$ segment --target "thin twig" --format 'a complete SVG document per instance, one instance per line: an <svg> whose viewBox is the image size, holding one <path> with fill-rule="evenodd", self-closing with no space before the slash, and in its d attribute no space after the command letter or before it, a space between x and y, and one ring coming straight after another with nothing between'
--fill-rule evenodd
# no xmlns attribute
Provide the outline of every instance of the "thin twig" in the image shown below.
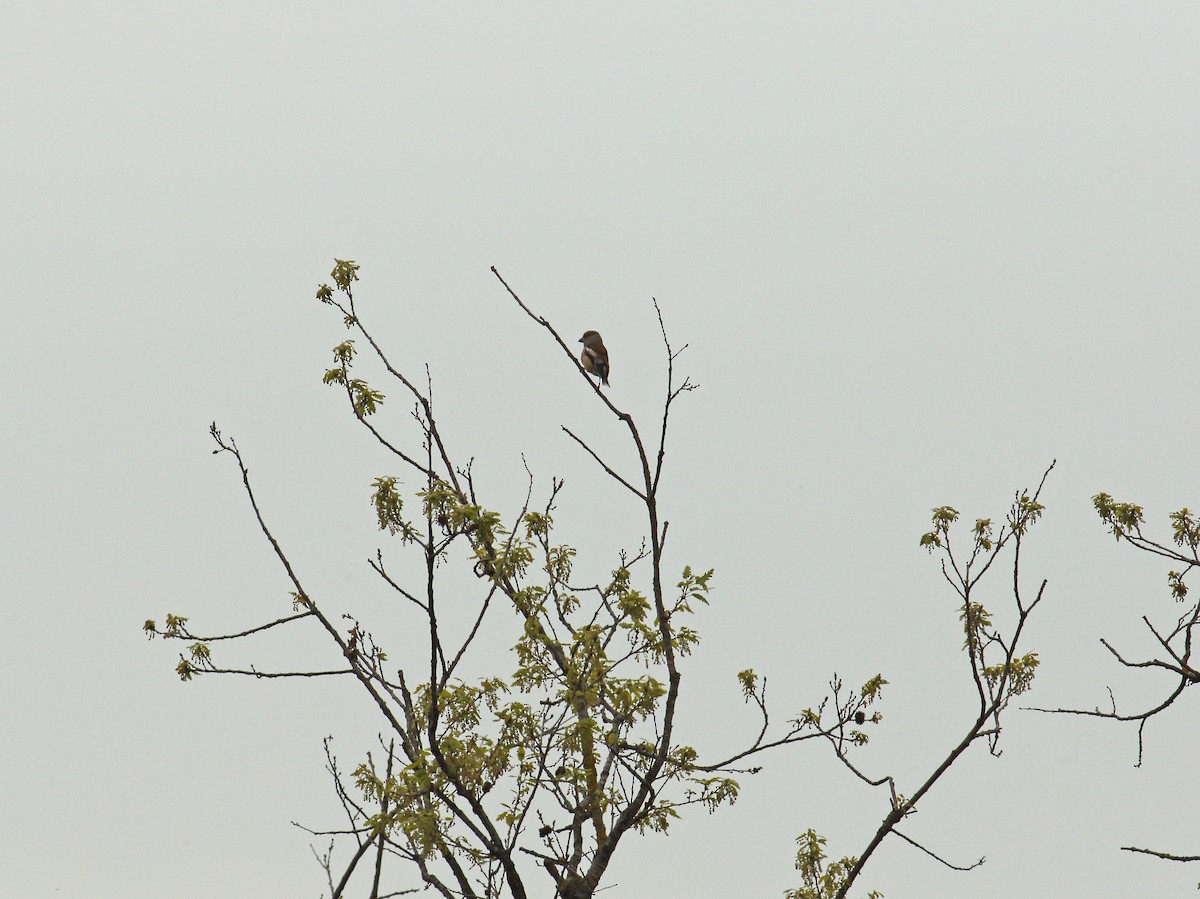
<svg viewBox="0 0 1200 899"><path fill-rule="evenodd" d="M980 866L985 863L987 857L982 857L973 864L966 866L958 866L951 863L942 858L924 846L909 837L897 829L893 829L893 833L900 838L933 858L950 869L962 872L969 871Z"/></svg>

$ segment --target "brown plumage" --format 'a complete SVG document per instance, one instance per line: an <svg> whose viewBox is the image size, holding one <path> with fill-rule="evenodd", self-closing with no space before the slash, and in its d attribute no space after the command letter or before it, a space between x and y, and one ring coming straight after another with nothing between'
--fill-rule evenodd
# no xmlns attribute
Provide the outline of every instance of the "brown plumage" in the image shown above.
<svg viewBox="0 0 1200 899"><path fill-rule="evenodd" d="M579 342L584 344L580 359L582 366L587 373L598 378L604 386L609 386L608 377L610 370L608 353L602 341L601 335L593 330L589 330L584 333Z"/></svg>

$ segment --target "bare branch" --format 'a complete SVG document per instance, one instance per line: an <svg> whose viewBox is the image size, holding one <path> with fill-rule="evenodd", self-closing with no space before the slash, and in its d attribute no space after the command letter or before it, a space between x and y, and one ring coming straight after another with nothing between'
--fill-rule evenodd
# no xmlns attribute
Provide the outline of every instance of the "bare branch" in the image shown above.
<svg viewBox="0 0 1200 899"><path fill-rule="evenodd" d="M646 501L646 496L617 473L594 452L591 447L568 428L562 425L562 430L580 445L588 454L592 456L605 471L609 475L632 492L640 499Z"/></svg>
<svg viewBox="0 0 1200 899"><path fill-rule="evenodd" d="M159 635L169 639L184 639L208 643L242 638L308 617L313 616L312 610L285 617L238 633L207 636L195 635L184 626L180 626L176 631L155 632Z"/></svg>
<svg viewBox="0 0 1200 899"><path fill-rule="evenodd" d="M1127 851L1151 855L1162 859L1183 862L1200 861L1200 855L1185 856L1172 854L1154 850L1129 846L1121 847L1122 851Z"/></svg>
<svg viewBox="0 0 1200 899"><path fill-rule="evenodd" d="M980 866L985 863L987 857L982 857L972 864L965 866L957 866L945 860L927 848L906 835L897 829L893 829L893 833L900 838L933 858L948 868L957 871L963 872L972 870Z"/></svg>
<svg viewBox="0 0 1200 899"><path fill-rule="evenodd" d="M214 667L196 669L196 674L230 674L247 676L264 679L281 678L305 678L355 674L354 669L346 669L315 671L275 672L260 671L254 668L248 669L227 669Z"/></svg>

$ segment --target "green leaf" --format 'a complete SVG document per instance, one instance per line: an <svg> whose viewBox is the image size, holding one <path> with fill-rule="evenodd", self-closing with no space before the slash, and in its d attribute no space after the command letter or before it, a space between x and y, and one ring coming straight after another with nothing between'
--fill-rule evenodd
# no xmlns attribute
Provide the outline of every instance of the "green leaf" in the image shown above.
<svg viewBox="0 0 1200 899"><path fill-rule="evenodd" d="M348 293L352 282L358 280L359 265L351 260L335 259L335 265L331 274L338 289Z"/></svg>

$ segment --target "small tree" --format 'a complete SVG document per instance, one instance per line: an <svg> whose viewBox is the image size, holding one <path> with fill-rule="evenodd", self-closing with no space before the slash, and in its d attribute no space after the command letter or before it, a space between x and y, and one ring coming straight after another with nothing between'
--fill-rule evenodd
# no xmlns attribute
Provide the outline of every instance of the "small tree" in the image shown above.
<svg viewBox="0 0 1200 899"><path fill-rule="evenodd" d="M1186 576L1200 565L1200 521L1186 506L1169 515L1171 544L1146 537L1143 530L1145 515L1141 505L1118 501L1103 491L1092 498L1093 507L1118 542L1122 540L1140 551L1165 558L1178 567L1167 572L1167 590L1183 613L1156 625L1147 614L1140 618L1162 651L1149 658L1131 660L1107 638L1101 638L1101 643L1124 668L1165 672L1169 675L1168 686L1159 698L1147 707L1132 711L1120 709L1110 687L1108 709L1036 709L1044 712L1090 716L1137 724L1137 767L1143 762L1145 729L1149 721L1174 706L1188 687L1200 682L1200 670L1193 659L1194 639L1200 619L1200 599L1190 599ZM1122 850L1183 862L1200 861L1200 855L1179 855L1152 849L1126 846Z"/></svg>
<svg viewBox="0 0 1200 899"><path fill-rule="evenodd" d="M641 467L627 479L571 430L566 431L645 512L646 537L638 552L618 552L610 579L604 584L578 585L571 580L576 549L554 539L554 512L563 484L555 480L536 509L532 474L525 503L508 521L481 501L470 464L459 464L437 425L431 394L393 365L360 318L352 292L359 266L340 260L332 272L336 290L323 285L317 298L341 311L345 326L367 342L386 370L413 399L421 451L405 449L371 421L385 395L355 374L356 341L339 342L323 381L343 390L353 415L396 460L418 473L423 484L414 497L403 496L398 476L378 476L371 497L379 527L424 559L424 584L406 584L390 576L381 550L370 564L385 585L424 620L428 648L424 671L415 676L411 664L392 668L383 640L351 616L341 626L309 590L263 518L238 444L211 426L217 451L235 459L258 523L291 580L294 613L238 633L205 638L190 631L186 617L168 615L162 635L191 642L176 670L185 681L198 675L309 676L325 673L355 678L388 725L382 762L361 764L353 771L353 791L330 760L356 847L337 875L330 852L323 856L332 896L341 896L361 861L374 850L371 896L380 894L385 856L410 861L422 881L445 896L527 896L520 856L537 860L564 897L592 896L621 840L631 831L666 830L683 807L699 804L711 810L735 800L739 785L718 766L698 766L696 751L676 738L674 729L681 682L677 659L693 650L699 638L688 622L696 603L706 603L713 573L683 566L681 575L668 579L663 551L669 523L660 514L658 493L663 475L669 417L675 402L694 385L675 376L676 352L662 329L668 380L656 446L649 450L632 416L622 411L579 369L598 401L627 429ZM271 672L217 666L210 644L312 619L326 631L346 667L327 672ZM468 680L459 673L483 626L505 613L516 626L515 665L509 676ZM477 611L467 633L448 634L439 615L440 567L465 560L480 581ZM534 316L514 293L513 298L574 359L574 354L547 320Z"/></svg>
<svg viewBox="0 0 1200 899"><path fill-rule="evenodd" d="M903 796L892 777L871 778L852 762L851 753L869 740L864 728L883 720L877 706L885 681L878 673L853 690L834 674L827 697L775 730L769 724L765 679L749 669L737 675L745 701L757 709L762 724L741 751L721 760L706 759L675 732L682 689L679 659L695 650L700 637L690 622L697 604L708 603L713 571L679 564L671 575L665 549L669 525L659 501L674 403L696 386L674 372L678 357L655 304L664 349L665 391L652 442L585 372L553 324L530 309L495 270L491 269L517 306L556 343L599 405L626 433L637 460L631 473L608 461L572 430L562 429L642 511L644 533L637 551L614 551L611 575L601 584L578 584L573 575L577 549L555 535L555 513L564 485L556 478L540 490L531 472L523 505L504 516L487 505L471 468L446 441L438 427L428 372L424 386L391 361L360 316L353 293L359 266L339 259L317 298L337 310L354 337L338 342L323 382L343 392L351 414L393 461L419 480L410 493L395 473L376 477L370 497L378 527L420 564L418 580L396 575L380 549L369 563L384 588L419 621L425 649L419 659L391 660L386 637L311 591L266 522L237 442L211 425L216 452L235 461L256 520L290 582L290 613L248 629L208 636L193 632L187 617L169 613L162 628L147 620L145 631L189 644L175 670L184 681L207 675L282 677L338 676L355 682L381 716L380 757L371 753L346 777L326 742L328 764L348 827L311 832L332 838L328 850L318 854L333 898L342 897L356 874L374 897L394 894L398 875L447 897L531 896L531 873L540 870L564 899L593 896L618 846L629 834L665 830L690 805L713 811L736 800L749 757L810 739L827 742L843 765L864 783L888 788L888 812L860 855L826 864L823 837L811 830L801 837L797 861L804 885L788 894L799 899L844 897L881 841L893 834L949 864L896 828L970 744L982 738L996 754L1002 716L1012 697L1028 689L1038 662L1036 654L1017 652L1027 619L1043 596L1024 599L1019 572L1021 542L1043 510L1038 491L1021 493L996 534L989 519L976 520L965 560L950 545L956 510L939 506L921 545L942 556L942 572L957 593L969 674L980 703L963 736L911 796ZM306 622L321 627L340 663L323 670L273 671L217 664L212 645ZM358 341L362 341L411 403L416 436L407 443L374 423L386 395L358 374ZM978 582L1011 547L1014 612L1008 629L999 628L977 597ZM468 663L489 633L512 633L513 666L502 675L467 676ZM476 597L465 627L450 624L443 599L447 571L457 568L472 574ZM460 615L466 599L458 589L453 602Z"/></svg>
<svg viewBox="0 0 1200 899"><path fill-rule="evenodd" d="M979 702L960 739L909 796L899 792L894 776L871 777L850 760L847 749L867 742L861 731L840 732L827 737L838 759L863 783L887 789L887 813L861 853L828 863L824 838L811 828L797 839L796 867L802 874L802 887L787 892L788 899L844 899L870 858L888 836L897 836L953 870L968 871L984 863L984 857L967 866L952 864L898 828L901 822L917 810L917 805L972 744L983 739L992 755L998 758L1003 716L1013 698L1030 690L1039 661L1037 653L1019 650L1029 616L1042 600L1048 582L1042 580L1031 598L1023 592L1020 551L1029 531L1045 511L1039 497L1054 463L1050 464L1036 490L1018 492L1003 524L997 529L991 519L977 519L969 530L966 557L952 542L952 527L960 518L958 510L944 505L932 511L932 528L920 538L920 545L941 557L941 573L958 598L958 615L963 628L966 671ZM1012 606L1005 615L1012 620L1003 629L980 598L980 582L1007 550L1011 550ZM863 691L873 696L880 683L871 683ZM840 683L833 683L836 710Z"/></svg>

